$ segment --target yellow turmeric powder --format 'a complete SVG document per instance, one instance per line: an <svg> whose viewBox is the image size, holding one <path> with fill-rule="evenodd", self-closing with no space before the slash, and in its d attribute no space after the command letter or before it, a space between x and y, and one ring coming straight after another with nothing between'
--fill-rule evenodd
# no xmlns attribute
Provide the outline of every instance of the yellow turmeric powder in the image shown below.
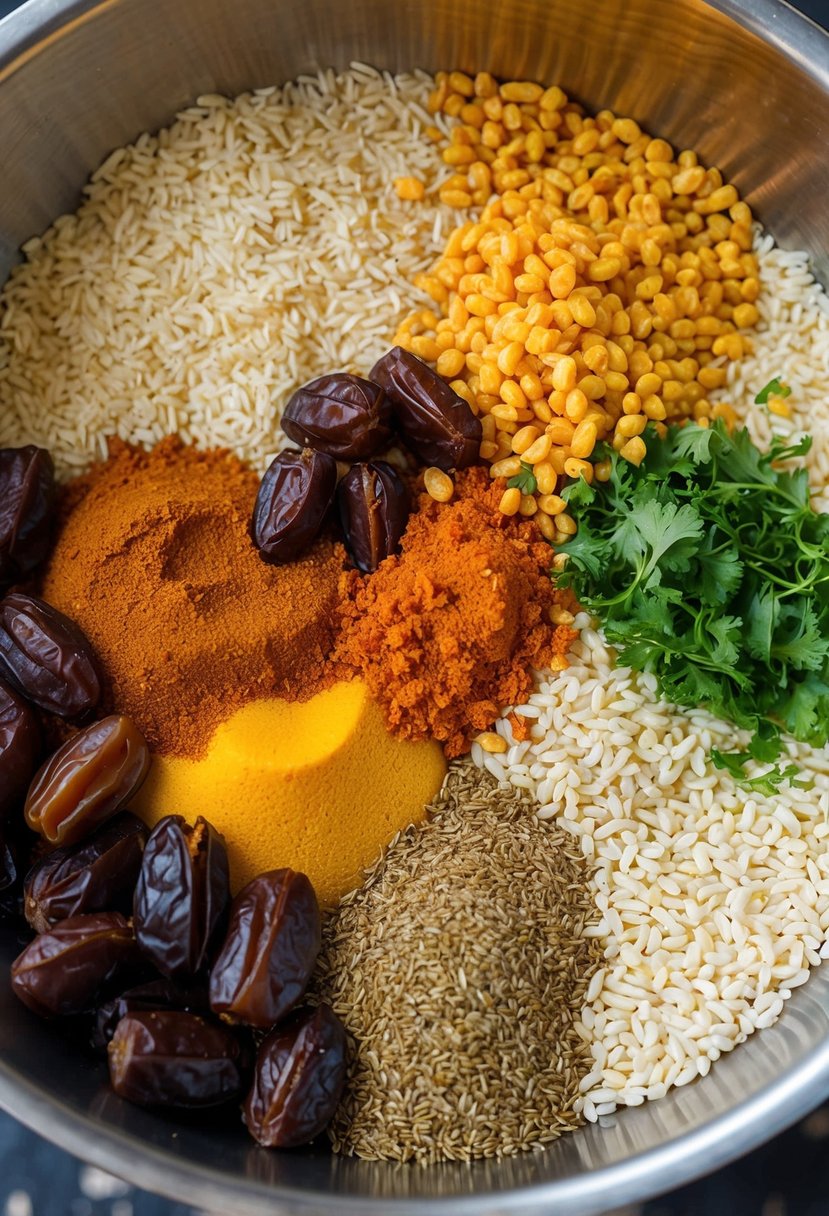
<svg viewBox="0 0 829 1216"><path fill-rule="evenodd" d="M396 741L387 733L380 710L362 682L340 683L302 703L263 699L244 706L218 728L200 761L171 756L154 758L152 770L133 807L151 824L173 809L192 822L201 813L225 836L235 891L263 871L286 866L308 874L322 904L331 905L362 881L363 873L398 830L423 819L426 805L439 790L446 768L439 744L430 741L418 743Z"/></svg>

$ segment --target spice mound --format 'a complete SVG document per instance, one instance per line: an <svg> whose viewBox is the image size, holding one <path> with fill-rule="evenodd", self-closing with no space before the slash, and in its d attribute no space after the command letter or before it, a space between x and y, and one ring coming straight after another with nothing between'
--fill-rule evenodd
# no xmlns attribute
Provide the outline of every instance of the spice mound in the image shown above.
<svg viewBox="0 0 829 1216"><path fill-rule="evenodd" d="M43 597L78 623L92 642L107 676L106 700L137 723L155 753L194 756L203 753L217 725L244 704L261 697L306 698L331 682L325 662L333 644L334 618L343 554L340 546L322 539L300 561L279 568L263 563L249 538L248 527L258 485L258 476L227 451L197 451L171 436L147 452L112 439L109 459L74 481L66 491L57 541L43 581Z"/></svg>
<svg viewBox="0 0 829 1216"><path fill-rule="evenodd" d="M341 615L344 632L335 656L344 666L362 675L385 711L389 728L398 736L410 738L431 737L443 742L449 758L468 751L469 736L489 727L502 707L521 702L532 687L532 670L561 662L576 634L566 623L573 619L562 606L570 597L556 591L549 577L550 548L528 524L505 518L498 508L504 484L491 482L486 472L477 467L457 476L457 499L444 506L424 494L403 538L401 556L387 559L369 581L347 574Z"/></svg>
<svg viewBox="0 0 829 1216"><path fill-rule="evenodd" d="M194 761L176 757L156 757L148 779L133 806L151 824L174 809L192 823L209 808L210 820L226 839L233 889L238 889L264 870L286 867L308 874L322 904L331 904L360 884L363 872L398 830L425 817L424 807L439 790L446 768L440 746L432 741L411 742L395 740L386 730L381 712L361 681L337 684L304 703L264 699L243 707L218 728L204 758Z"/></svg>
<svg viewBox="0 0 829 1216"><path fill-rule="evenodd" d="M589 1037L579 1021L590 980L600 963L595 912L584 862L572 837L536 817L534 802L519 791L500 789L492 778L465 761L454 765L426 823L397 836L360 889L348 895L325 925L315 990L332 1006L356 1041L349 1082L329 1132L335 1149L365 1158L429 1162L503 1156L546 1143L580 1122L576 1108L580 1080L591 1072Z"/></svg>

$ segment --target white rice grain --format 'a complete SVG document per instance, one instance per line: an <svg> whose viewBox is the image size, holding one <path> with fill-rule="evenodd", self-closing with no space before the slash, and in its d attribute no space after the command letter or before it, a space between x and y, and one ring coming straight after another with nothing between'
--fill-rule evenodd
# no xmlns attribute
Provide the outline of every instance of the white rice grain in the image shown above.
<svg viewBox="0 0 829 1216"><path fill-rule="evenodd" d="M486 755L486 767L504 783L513 781L511 759L543 805L538 813L573 833L594 869L591 883L600 917L606 966L593 977L582 1016L582 1034L591 1044L594 1066L580 1111L588 1121L706 1074L712 1059L776 1020L792 987L806 980L809 965L817 965L829 925L829 859L826 802L829 791L826 757L790 740L786 751L814 786L805 790L784 785L773 799L744 792L706 760L712 746L727 750L739 743L733 728L699 709L684 714L658 699L652 679L615 666L598 633L585 627L573 650L571 667L563 673L538 673L536 692L528 699L531 738L515 743L506 717L496 727L511 746L505 755ZM572 729L581 718L585 729Z"/></svg>
<svg viewBox="0 0 829 1216"><path fill-rule="evenodd" d="M812 275L807 252L779 249L758 224L755 229L755 252L758 258L762 290L756 304L761 319L752 337L753 353L727 365L727 385L711 395L713 400L726 400L732 404L759 446L767 446L775 433L795 440L807 432L814 441L804 463L810 472L816 508L829 511L829 322L829 297ZM790 386L792 394L785 400L792 413L788 419L771 413L768 409L754 405L754 397L774 376ZM724 358L714 362L725 365Z"/></svg>
<svg viewBox="0 0 829 1216"><path fill-rule="evenodd" d="M358 64L340 76L330 71L231 99L209 94L180 114L172 125L112 154L93 175L77 214L60 217L44 236L31 239L0 297L0 445L38 444L51 449L62 476L79 471L104 454L107 435L151 445L171 431L201 446L226 445L261 469L279 446L279 412L297 385L337 368L366 372L387 347L401 315L419 298L410 280L435 259L458 217L437 202L437 181L447 172L423 128L436 120L424 110L432 78L423 73L390 76ZM392 179L401 174L418 176L427 187L425 203L399 201Z"/></svg>

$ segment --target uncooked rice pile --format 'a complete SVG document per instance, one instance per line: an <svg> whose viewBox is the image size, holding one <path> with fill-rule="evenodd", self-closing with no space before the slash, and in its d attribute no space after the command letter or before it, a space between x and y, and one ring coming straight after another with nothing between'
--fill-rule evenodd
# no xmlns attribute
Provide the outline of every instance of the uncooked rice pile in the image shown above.
<svg viewBox="0 0 829 1216"><path fill-rule="evenodd" d="M582 632L566 672L540 676L536 693L517 711L532 721L531 739L515 744L506 719L497 728L512 744L504 755L487 755L475 744L472 757L497 777L535 795L541 816L573 836L590 866L605 961L593 977L582 1016L582 1032L592 1048L593 1068L582 1080L583 1114L591 1121L620 1105L635 1105L706 1074L719 1055L775 1021L792 991L827 954L829 913L829 756L789 741L788 753L814 787L808 791L784 784L773 799L745 792L707 760L712 747L728 750L746 739L702 710L679 712L659 700L653 677L618 667L584 613L575 619Z"/></svg>
<svg viewBox="0 0 829 1216"><path fill-rule="evenodd" d="M516 791L499 790L493 780L466 761L453 766L427 825L400 833L369 874L363 888L347 896L324 930L318 987L358 1042L350 1082L330 1131L335 1149L370 1159L430 1161L502 1156L547 1143L579 1122L575 1108L582 1079L591 1070L589 1048L578 1031L578 1015L601 954L594 939L596 914L586 883L586 867L566 833L537 819L530 799Z"/></svg>
<svg viewBox="0 0 829 1216"><path fill-rule="evenodd" d="M809 433L814 443L805 460L812 482L814 507L829 512L829 297L810 271L808 254L775 247L772 236L756 226L754 250L758 257L762 290L756 304L761 317L753 340L754 352L738 361L727 363L727 387L712 393L712 398L731 402L758 444L767 447L773 433L795 436ZM774 377L778 377L793 390L783 405L791 417L782 417L753 404L755 395Z"/></svg>
<svg viewBox="0 0 829 1216"><path fill-rule="evenodd" d="M80 471L105 454L108 434L150 445L172 432L203 447L225 446L262 468L278 445L278 412L299 383L337 368L365 371L383 353L402 314L417 297L410 280L433 261L458 217L437 202L436 185L446 170L423 129L436 120L423 109L433 79L421 73L391 77L359 65L341 76L329 73L230 99L204 96L169 127L112 153L92 177L79 210L24 246L25 261L14 270L0 297L0 446L34 443L50 448L62 473ZM427 188L425 203L399 201L392 186L395 175L417 175Z"/></svg>

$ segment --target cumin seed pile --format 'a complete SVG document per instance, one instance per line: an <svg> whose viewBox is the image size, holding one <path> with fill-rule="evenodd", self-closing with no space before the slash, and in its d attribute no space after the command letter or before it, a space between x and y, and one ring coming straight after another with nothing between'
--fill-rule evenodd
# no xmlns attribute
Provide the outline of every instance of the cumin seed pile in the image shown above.
<svg viewBox="0 0 829 1216"><path fill-rule="evenodd" d="M343 1020L355 1042L349 1084L329 1131L335 1150L364 1158L424 1162L506 1156L546 1143L581 1122L574 1108L581 1079L591 1071L590 1048L578 1026L587 986L601 959L600 948L590 931L597 919L578 845L563 831L536 818L534 802L519 790L504 789L466 760L453 766L425 824L398 834L368 875L363 887L347 896L325 926L316 988Z"/></svg>

